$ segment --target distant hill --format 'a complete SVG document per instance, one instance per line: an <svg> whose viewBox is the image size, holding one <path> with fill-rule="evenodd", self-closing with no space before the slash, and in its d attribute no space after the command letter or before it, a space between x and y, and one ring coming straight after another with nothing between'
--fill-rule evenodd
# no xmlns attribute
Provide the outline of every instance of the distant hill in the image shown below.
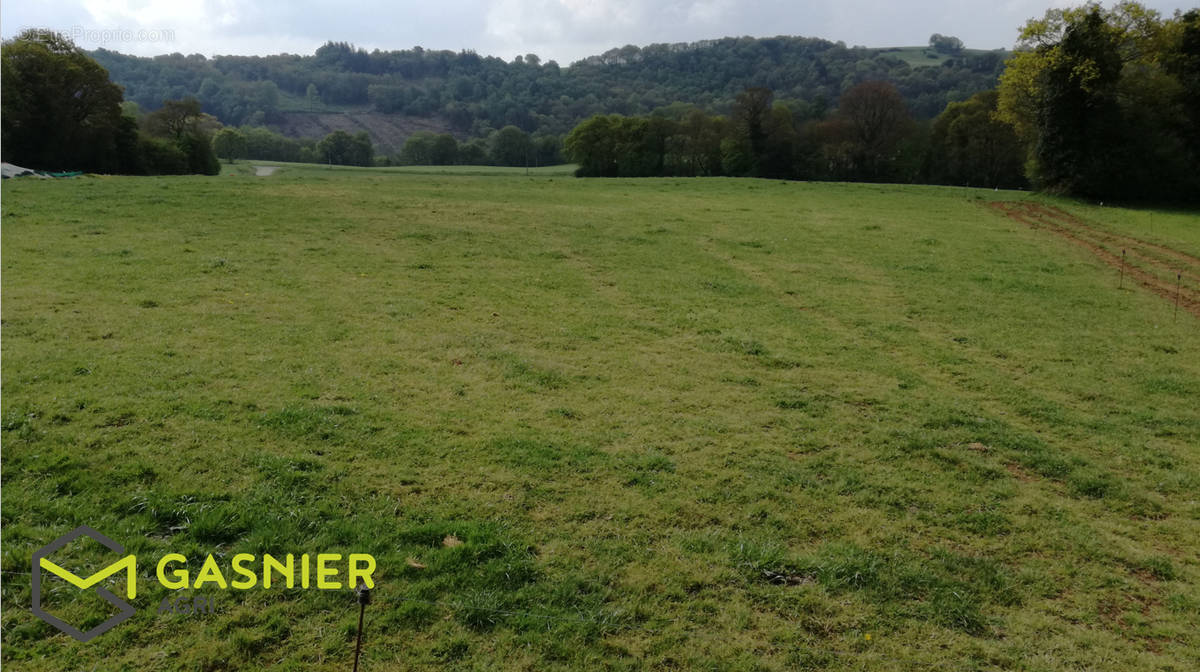
<svg viewBox="0 0 1200 672"><path fill-rule="evenodd" d="M342 130L352 134L366 130L374 145L387 153L392 153L402 147L405 139L413 133L420 132L445 133L451 130L447 122L442 117L414 117L398 114L384 114L368 111L329 113L283 112L272 126L285 135L297 138L320 138L334 131Z"/></svg>
<svg viewBox="0 0 1200 672"><path fill-rule="evenodd" d="M895 47L878 50L903 61L915 68L924 67L942 66L951 60L979 58L991 59L990 54L1002 54L1002 60L1007 58L1011 53L1003 50L985 50L963 49L959 54L950 54L937 51L929 47Z"/></svg>
<svg viewBox="0 0 1200 672"><path fill-rule="evenodd" d="M327 43L312 55L234 56L170 55L140 58L102 49L91 53L125 89L125 96L145 109L155 109L165 100L195 95L209 113L230 125L267 125L292 135L342 127L363 127L383 151L394 151L412 130L448 130L461 137L484 136L494 129L513 124L528 132L560 135L595 113L641 114L674 104L695 105L716 113L726 112L736 93L749 86L767 86L800 117L817 116L834 106L842 91L865 80L878 79L895 83L917 117L932 118L948 104L995 86L1008 52L967 50L952 56L921 47L874 49L802 37L742 38L622 47L564 66L532 56L507 61L470 52L414 50L368 52L345 43ZM344 125L330 115L349 114Z"/></svg>

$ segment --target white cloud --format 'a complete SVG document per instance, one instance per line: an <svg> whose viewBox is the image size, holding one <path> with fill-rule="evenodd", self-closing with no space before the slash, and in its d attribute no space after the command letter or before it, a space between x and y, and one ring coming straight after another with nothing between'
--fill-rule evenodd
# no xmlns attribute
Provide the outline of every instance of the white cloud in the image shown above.
<svg viewBox="0 0 1200 672"><path fill-rule="evenodd" d="M0 33L9 38L24 27L46 27L95 37L128 36L127 31L170 31L173 41L125 39L103 44L87 39L77 40L86 48L100 46L142 55L171 52L265 54L285 52L309 53L326 40L348 41L368 48L401 49L418 45L434 49L470 49L506 57L532 52L564 63L627 44L694 41L729 36L799 35L873 46L920 45L934 32L955 35L972 47L992 48L1012 45L1021 26L1030 18L1040 17L1048 7L1079 3L1072 0L911 0L905 3L882 0L556 0L282 0L56 0L6 0L0 4ZM1164 0L1149 0L1145 3L1168 15L1186 4Z"/></svg>
<svg viewBox="0 0 1200 672"><path fill-rule="evenodd" d="M695 25L703 25L716 26L727 20L736 9L737 4L731 0L703 0L690 5L687 14L688 22Z"/></svg>

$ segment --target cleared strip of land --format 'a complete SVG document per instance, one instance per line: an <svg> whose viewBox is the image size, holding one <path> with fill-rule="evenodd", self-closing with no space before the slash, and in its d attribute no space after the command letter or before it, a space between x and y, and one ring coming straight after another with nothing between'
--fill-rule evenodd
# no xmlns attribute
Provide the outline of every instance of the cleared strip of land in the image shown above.
<svg viewBox="0 0 1200 672"><path fill-rule="evenodd" d="M1180 250L1130 236L1104 230L1060 208L1034 203L995 202L990 205L1012 218L1033 227L1049 231L1085 248L1107 264L1128 275L1145 289L1173 302L1178 301L1179 307L1200 317L1200 258Z"/></svg>

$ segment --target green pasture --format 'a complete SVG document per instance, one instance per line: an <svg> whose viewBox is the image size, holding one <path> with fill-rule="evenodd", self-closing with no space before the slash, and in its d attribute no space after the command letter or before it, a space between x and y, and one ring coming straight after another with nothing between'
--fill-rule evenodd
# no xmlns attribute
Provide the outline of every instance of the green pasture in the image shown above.
<svg viewBox="0 0 1200 672"><path fill-rule="evenodd" d="M939 52L931 47L900 47L877 50L887 56L896 58L914 68L934 66L940 66L953 56ZM968 57L988 53L988 50L972 49L964 49L960 55Z"/></svg>
<svg viewBox="0 0 1200 672"><path fill-rule="evenodd" d="M347 169L288 165L269 178L246 174L256 162L238 162L219 177L98 177L3 182L2 661L8 670L350 670L359 608L350 590L200 590L218 605L215 615L159 615L153 563L164 554L372 553L379 562L360 670L1195 670L1200 657L1200 319L1129 283L1080 247L1005 217L987 202L1028 198L1066 209L1094 225L1200 253L1200 216L1190 212L1116 209L993 190L716 179L575 180L567 167L544 169ZM85 523L139 556L138 616L83 645L31 614L30 556L39 546ZM96 598L55 580L49 603L63 617L95 626L112 612ZM93 571L113 558L81 544L67 558Z"/></svg>
<svg viewBox="0 0 1200 672"><path fill-rule="evenodd" d="M491 176L568 177L573 175L577 166L572 164L549 166L513 167L499 166L464 166L460 165L368 167L314 164L251 160L239 160L233 163L221 162L222 175L233 175L254 176L256 166L277 167L279 176L287 172L291 177L311 176L318 177L329 177L336 174L354 173L376 175L396 174L462 176Z"/></svg>

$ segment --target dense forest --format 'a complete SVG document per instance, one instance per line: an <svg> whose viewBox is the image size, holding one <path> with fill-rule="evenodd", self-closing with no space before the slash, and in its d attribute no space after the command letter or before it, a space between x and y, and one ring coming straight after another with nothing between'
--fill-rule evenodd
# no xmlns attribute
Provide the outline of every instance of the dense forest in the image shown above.
<svg viewBox="0 0 1200 672"><path fill-rule="evenodd" d="M1008 63L997 90L979 92L964 102L950 102L932 124L919 124L901 90L885 80L866 81L848 88L827 115L778 101L769 88L750 87L737 96L728 115L715 116L698 109L635 116L596 115L577 126L565 139L566 154L579 165L578 175L600 177L720 175L822 180L916 182L1007 188L1029 186L1052 193L1124 201L1197 202L1200 195L1200 9L1166 18L1136 3L1124 1L1107 10L1096 3L1064 10L1049 10L1043 18L1030 21L1020 33L1020 49Z"/></svg>
<svg viewBox="0 0 1200 672"><path fill-rule="evenodd" d="M864 81L883 80L895 85L918 118L933 118L950 103L995 86L1008 53L963 50L961 42L941 36L926 53L916 50L916 58L935 65L912 67L910 52L852 47L820 39L792 37L720 39L696 43L622 47L564 67L531 54L507 61L470 52L435 51L420 49L368 52L345 43L326 43L313 55L237 56L167 55L150 58L129 56L101 49L90 53L124 89L125 99L151 111L168 99L197 98L205 111L229 125L271 126L288 112L352 110L440 118L457 137L486 137L494 130L513 125L526 133L561 136L593 114L638 115L675 103L693 104L714 113L728 113L737 94L749 87L767 87L793 108L819 115L833 106L844 91Z"/></svg>
<svg viewBox="0 0 1200 672"><path fill-rule="evenodd" d="M1107 9L1097 3L1049 11L1020 30L1016 52L971 52L956 37L934 34L927 48L869 49L809 38L729 38L698 43L619 48L563 68L529 53L510 62L469 52L411 50L369 53L345 43L326 43L313 56L215 57L171 55L141 59L103 50L85 53L59 34L33 30L4 43L3 145L5 158L42 168L134 173L218 172L216 158L243 158L358 165L443 164L545 165L573 160L580 176L716 175L828 180L912 182L1035 189L1099 199L1189 201L1200 199L1200 10L1166 17L1128 0ZM287 118L416 119L390 147L361 126L288 136Z"/></svg>
<svg viewBox="0 0 1200 672"><path fill-rule="evenodd" d="M775 101L772 90L759 87L748 88L736 97L729 115L716 116L693 107L674 116L664 109L645 116L597 115L578 125L565 139L565 152L579 164L579 177L710 176L762 177L784 179L942 183L1019 189L1028 185L1023 171L1024 152L1012 127L995 120L998 97L995 91L978 93L966 102L952 104L930 125L914 120L897 88L888 82L872 81L853 86L839 98L838 107L825 116L799 117L786 104Z"/></svg>

